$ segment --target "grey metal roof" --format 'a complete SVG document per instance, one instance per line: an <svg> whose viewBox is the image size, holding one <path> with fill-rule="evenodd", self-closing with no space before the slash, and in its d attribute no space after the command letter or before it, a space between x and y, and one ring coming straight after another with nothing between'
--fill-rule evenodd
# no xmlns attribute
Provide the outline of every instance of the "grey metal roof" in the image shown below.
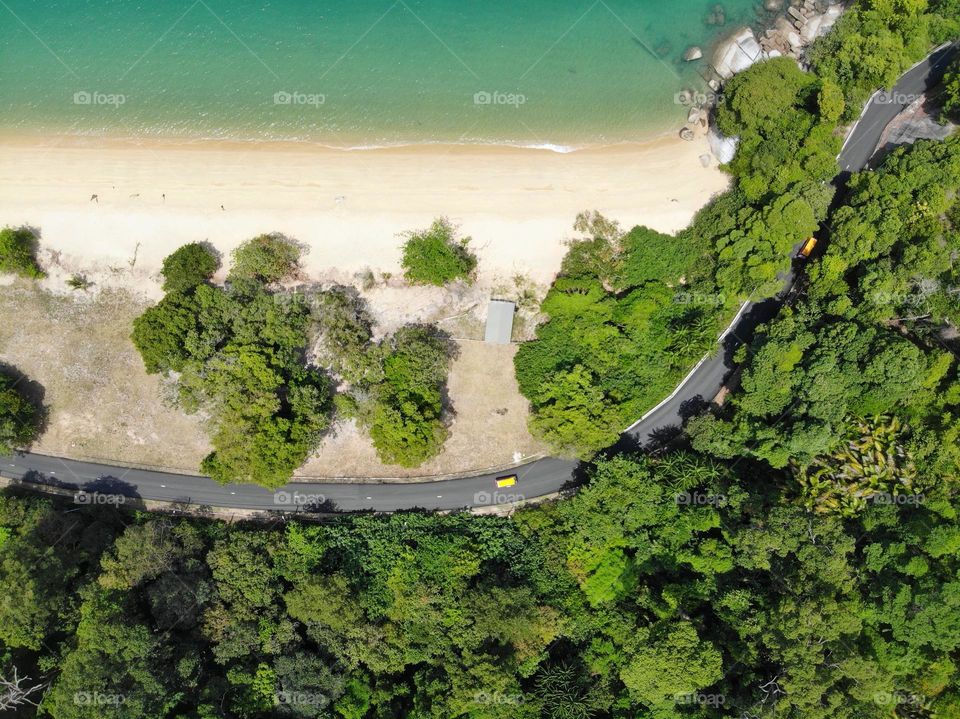
<svg viewBox="0 0 960 719"><path fill-rule="evenodd" d="M489 303L485 334L485 342L497 344L509 344L511 340L515 303L510 301L493 299Z"/></svg>

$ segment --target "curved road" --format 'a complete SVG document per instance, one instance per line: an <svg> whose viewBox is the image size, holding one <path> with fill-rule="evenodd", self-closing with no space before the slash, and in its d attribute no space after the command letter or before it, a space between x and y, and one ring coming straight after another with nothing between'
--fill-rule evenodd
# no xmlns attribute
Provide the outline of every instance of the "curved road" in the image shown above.
<svg viewBox="0 0 960 719"><path fill-rule="evenodd" d="M131 500L145 499L224 508L272 511L393 511L407 509L450 510L508 504L555 493L572 484L576 463L552 458L543 459L512 470L519 478L516 486L506 489L496 489L495 474L426 482L382 484L295 482L275 492L251 484L222 485L204 477L119 467L26 453L19 456L1 458L0 475L22 480L26 483L50 484L87 493L75 497L78 503L110 503L108 498L119 495Z"/></svg>
<svg viewBox="0 0 960 719"><path fill-rule="evenodd" d="M76 492L77 503L134 501L141 499L238 509L269 511L395 511L408 509L447 510L496 506L557 493L575 484L576 463L549 457L512 470L519 477L515 487L500 490L495 487L496 474L427 482L378 484L296 482L273 492L253 485L220 485L205 477L117 467L23 452L17 456L0 458L0 475L30 484L54 485ZM776 298L757 304L747 302L720 338L720 351L700 362L669 397L624 432L626 441L641 445L678 431L685 418L715 397L734 368L732 356L737 346L750 338L757 324L772 317L779 309L793 283L793 272L784 277L784 291ZM867 104L837 157L841 172L836 182L841 189L850 173L868 167L887 123L916 98L938 83L956 50L953 45L940 47L904 74L890 93L876 93Z"/></svg>
<svg viewBox="0 0 960 719"><path fill-rule="evenodd" d="M778 297L756 304L748 302L742 306L741 312L720 338L720 352L702 361L687 377L674 394L625 431L635 442L646 444L660 433L667 433L681 426L686 416L700 404L715 397L734 368L732 355L737 346L749 340L757 324L773 317L782 305L793 284L793 272L784 278L784 289ZM945 44L932 51L928 56L904 73L890 92L879 91L872 96L846 139L837 158L841 172L834 182L841 194L851 173L864 169L874 157L883 155L876 149L884 130L890 121L915 100L939 83L947 66L956 54L957 48L951 44Z"/></svg>

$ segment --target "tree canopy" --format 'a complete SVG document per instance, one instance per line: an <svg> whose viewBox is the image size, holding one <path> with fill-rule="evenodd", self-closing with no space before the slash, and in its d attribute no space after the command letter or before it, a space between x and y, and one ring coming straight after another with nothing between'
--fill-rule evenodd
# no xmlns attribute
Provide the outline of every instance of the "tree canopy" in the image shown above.
<svg viewBox="0 0 960 719"><path fill-rule="evenodd" d="M447 218L438 218L427 230L408 232L403 246L401 263L406 281L416 284L429 284L441 286L457 279L469 279L477 264L477 258L469 249L470 237L457 239L457 229Z"/></svg>
<svg viewBox="0 0 960 719"><path fill-rule="evenodd" d="M23 377L12 372L7 368L0 368L0 455L7 455L30 444L39 434L42 416L42 411L31 397L27 395Z"/></svg>
<svg viewBox="0 0 960 719"><path fill-rule="evenodd" d="M190 243L179 248L164 260L161 272L164 278L163 288L165 292L185 292L210 279L219 267L219 258L210 247L202 243Z"/></svg>

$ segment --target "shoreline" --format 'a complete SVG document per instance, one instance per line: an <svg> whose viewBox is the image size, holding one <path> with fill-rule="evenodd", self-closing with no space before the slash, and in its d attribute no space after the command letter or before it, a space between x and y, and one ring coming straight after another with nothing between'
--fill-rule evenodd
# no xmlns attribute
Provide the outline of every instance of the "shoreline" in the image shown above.
<svg viewBox="0 0 960 719"><path fill-rule="evenodd" d="M302 268L311 277L344 282L366 269L399 276L401 233L428 226L437 216L448 216L469 237L479 257L478 282L487 287L522 273L539 284L549 282L559 268L577 212L596 209L628 229L639 223L667 233L681 229L710 198L728 187L728 177L719 170L703 133L691 142L665 136L649 142L592 148L565 153L501 146L451 145L413 145L362 151L342 151L296 142L240 143L229 141L158 141L59 136L40 141L33 137L0 135L0 208L0 225L36 227L40 236L41 262L51 274L43 286L62 293L71 273L85 274L99 287L121 287L159 298L158 272L163 258L185 242L208 240L227 257L244 240L264 232L282 232L309 247Z"/></svg>
<svg viewBox="0 0 960 719"><path fill-rule="evenodd" d="M528 142L507 139L493 140L460 140L456 141L423 139L375 142L368 144L339 144L314 138L270 137L257 138L150 134L123 135L115 132L99 133L87 133L53 130L31 133L12 128L0 129L0 145L34 145L53 142L62 147L78 147L155 146L167 148L201 147L211 149L247 148L253 146L282 150L350 152L460 148L483 150L503 150L546 151L559 154L600 151L616 148L638 148L676 137L684 122L681 116L676 121L661 129L642 134L633 139L572 141L568 143L552 142Z"/></svg>
<svg viewBox="0 0 960 719"><path fill-rule="evenodd" d="M238 138L164 135L124 135L113 133L95 134L91 133L49 132L27 133L9 129L0 129L0 147L58 147L68 149L94 149L143 148L177 150L199 149L224 151L257 149L262 151L336 153L462 151L493 152L548 152L556 154L591 153L642 149L677 139L684 120L680 119L669 128L633 140L592 141L581 144L539 143L525 143L518 141L471 141L417 140L372 144L339 145L311 139L281 138Z"/></svg>

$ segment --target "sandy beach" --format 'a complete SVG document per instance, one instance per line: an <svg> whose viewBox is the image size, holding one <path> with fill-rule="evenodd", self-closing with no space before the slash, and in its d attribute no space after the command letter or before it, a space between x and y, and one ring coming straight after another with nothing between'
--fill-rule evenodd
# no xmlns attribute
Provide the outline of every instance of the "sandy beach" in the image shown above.
<svg viewBox="0 0 960 719"><path fill-rule="evenodd" d="M48 140L0 137L0 225L30 225L41 233L41 250L53 252L63 271L92 273L100 284L118 284L156 296L155 276L163 257L186 241L208 240L226 254L242 241L262 232L280 231L310 247L303 266L311 277L349 277L365 268L397 273L402 231L427 226L434 217L448 215L469 236L480 259L479 282L491 285L520 273L538 282L548 282L559 267L577 211L597 209L626 227L641 223L666 232L686 226L695 211L728 183L713 159L706 169L698 158L709 151L703 138L688 142L672 138L642 144L583 150L567 154L503 147L429 145L362 151L331 150L305 144L200 142L191 144L64 137Z"/></svg>

